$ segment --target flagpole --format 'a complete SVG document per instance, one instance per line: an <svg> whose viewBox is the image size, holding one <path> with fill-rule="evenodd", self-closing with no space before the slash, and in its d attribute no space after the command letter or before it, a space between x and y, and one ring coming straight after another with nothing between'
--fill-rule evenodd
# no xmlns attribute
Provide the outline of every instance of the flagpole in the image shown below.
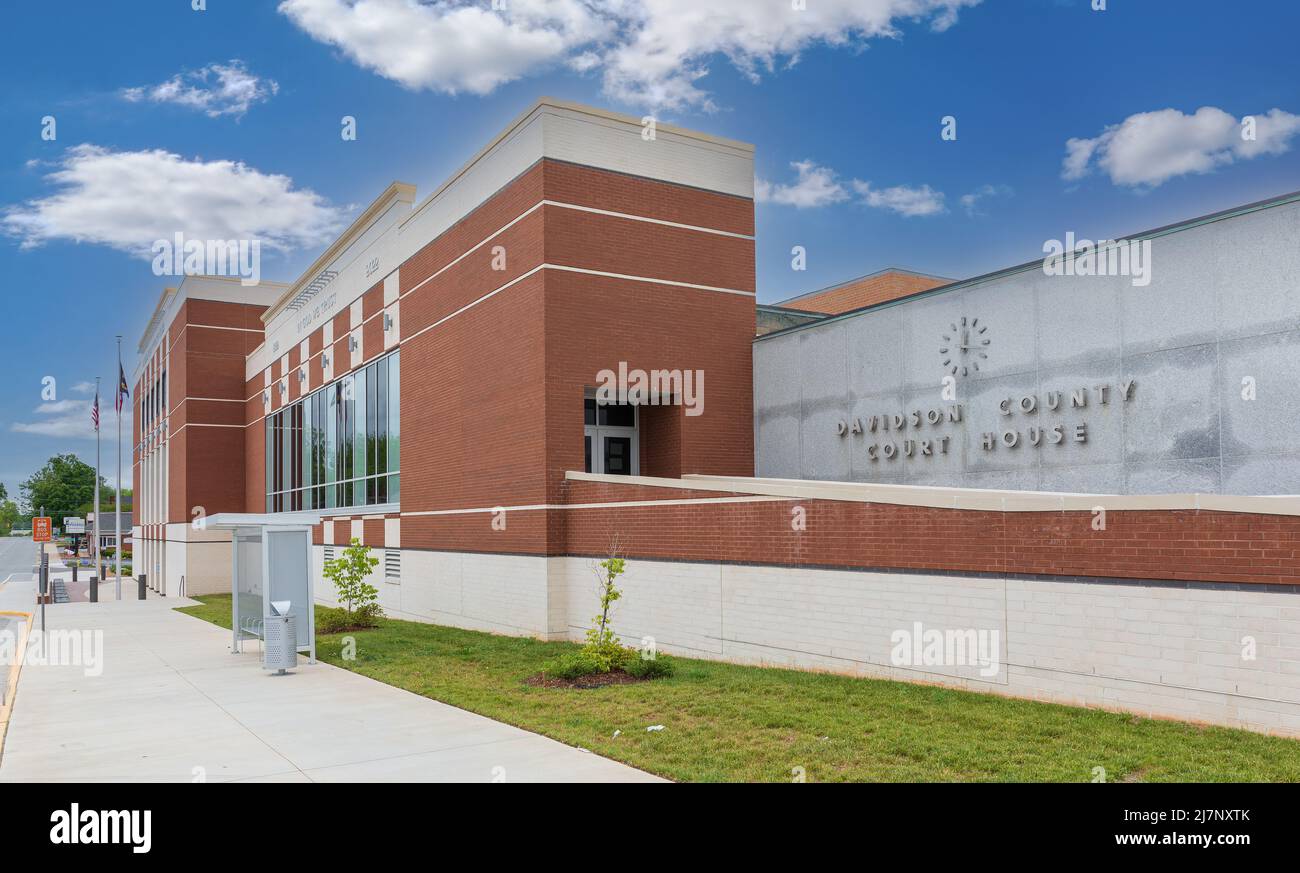
<svg viewBox="0 0 1300 873"><path fill-rule="evenodd" d="M99 417L100 377L96 377L95 409L96 455L96 473L94 495L93 557L95 566L95 577L99 582L103 582L102 568L99 545L101 529L100 478L101 458Z"/></svg>
<svg viewBox="0 0 1300 873"><path fill-rule="evenodd" d="M122 371L121 356L121 335L117 335L117 346L119 369L119 381L116 390L115 406L117 418L117 444L116 448L117 462L117 477L115 507L115 565L116 599L121 601L121 574L123 543L121 531L121 514L120 509L122 488L121 467L121 415L123 403L121 395L121 375Z"/></svg>

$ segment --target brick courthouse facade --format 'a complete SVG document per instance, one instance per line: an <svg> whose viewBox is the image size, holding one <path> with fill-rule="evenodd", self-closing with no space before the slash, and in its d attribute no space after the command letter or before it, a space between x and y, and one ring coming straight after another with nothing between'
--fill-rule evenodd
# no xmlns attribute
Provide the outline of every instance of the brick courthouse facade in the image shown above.
<svg viewBox="0 0 1300 873"><path fill-rule="evenodd" d="M315 534L317 565L354 537L383 553L375 582L392 616L551 639L578 638L595 605L590 562L615 542L630 562L618 626L630 643L651 636L662 649L693 656L854 672L1300 734L1300 518L1292 497L1096 496L753 478L755 285L752 146L661 125L651 133L636 119L543 99L418 206L411 186L394 184L290 287L193 277L165 293L141 344L134 425L138 568L161 594L227 590L230 546L200 522L211 513L310 510L324 516ZM895 652L894 633L920 627L995 633L995 664L907 662ZM701 374L700 407L691 409L680 378L631 408L595 404L602 370ZM1241 657L1245 637L1257 641L1257 657ZM331 600L317 573L317 598Z"/></svg>

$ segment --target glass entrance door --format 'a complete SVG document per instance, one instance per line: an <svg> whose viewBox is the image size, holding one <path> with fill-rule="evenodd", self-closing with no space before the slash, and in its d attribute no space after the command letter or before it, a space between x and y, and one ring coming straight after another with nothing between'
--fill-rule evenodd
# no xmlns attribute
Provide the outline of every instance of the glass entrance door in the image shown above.
<svg viewBox="0 0 1300 873"><path fill-rule="evenodd" d="M636 405L598 404L595 398L586 398L584 434L585 450L585 471L615 475L639 475L639 437L638 428L639 418Z"/></svg>

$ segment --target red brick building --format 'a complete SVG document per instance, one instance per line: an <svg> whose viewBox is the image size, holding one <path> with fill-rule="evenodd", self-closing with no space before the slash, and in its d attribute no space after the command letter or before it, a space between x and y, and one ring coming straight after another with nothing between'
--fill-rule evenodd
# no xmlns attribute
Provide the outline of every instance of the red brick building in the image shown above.
<svg viewBox="0 0 1300 873"><path fill-rule="evenodd" d="M837 315L908 297L950 284L953 280L896 268L887 268L873 273L800 295L772 304L760 304L757 308L756 335L760 336L793 326L810 323L830 315Z"/></svg>
<svg viewBox="0 0 1300 873"><path fill-rule="evenodd" d="M291 285L190 277L164 293L141 343L133 402L136 568L163 595L229 590L230 545L201 521L213 513L312 513L317 600L332 601L320 564L354 538L383 554L374 578L385 612L396 617L552 639L579 638L594 608L591 561L615 546L629 561L617 623L623 638L698 657L828 669L1300 734L1300 621L1300 498L1065 494L754 478L753 351L756 323L752 146L580 106L541 99L418 205L413 187L395 182ZM926 291L942 279L888 271L789 302L812 318ZM909 661L896 636L913 633L990 642L991 660ZM772 379L800 379L795 368L773 367ZM1241 657L1246 638L1259 642L1259 658Z"/></svg>
<svg viewBox="0 0 1300 873"><path fill-rule="evenodd" d="M838 314L898 299L949 284L954 280L897 268L889 268L785 300L775 305L791 309L829 314Z"/></svg>
<svg viewBox="0 0 1300 873"><path fill-rule="evenodd" d="M224 589L229 583L228 536L215 535L194 526L194 522L207 514L245 507L245 369L247 356L263 342L262 313L288 287L274 282L245 288L238 279L194 276L164 290L139 346L140 355L132 390L132 466L135 507L134 517L135 573L146 573L151 587L164 593L180 593L183 576L191 594Z"/></svg>
<svg viewBox="0 0 1300 873"><path fill-rule="evenodd" d="M194 522L217 512L317 511L326 518L318 539L390 549L390 573L406 575L399 549L544 555L555 551L556 526L542 513L519 513L493 528L478 514L495 507L546 506L561 502L567 470L670 476L700 472L747 475L753 472L751 366L755 290L751 146L661 125L651 132L635 119L542 99L418 206L412 186L394 183L291 285L241 286L237 280L190 278L164 293L143 341L135 394L134 483L142 499L138 534L151 587L165 593L221 590L229 583L219 536ZM594 408L600 372L697 373L707 380L707 414L691 414L674 382L636 406Z"/></svg>

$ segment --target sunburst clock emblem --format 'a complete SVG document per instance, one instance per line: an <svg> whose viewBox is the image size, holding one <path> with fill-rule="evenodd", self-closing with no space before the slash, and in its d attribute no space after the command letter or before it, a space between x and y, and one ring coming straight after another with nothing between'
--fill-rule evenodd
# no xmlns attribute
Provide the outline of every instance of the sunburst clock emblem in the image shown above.
<svg viewBox="0 0 1300 873"><path fill-rule="evenodd" d="M986 349L990 344L990 339L985 336L988 329L987 325L980 326L978 318L968 320L964 315L958 323L950 324L950 333L942 335L943 344L939 351L943 357L943 365L953 375L966 376L980 369L980 361L987 359Z"/></svg>

